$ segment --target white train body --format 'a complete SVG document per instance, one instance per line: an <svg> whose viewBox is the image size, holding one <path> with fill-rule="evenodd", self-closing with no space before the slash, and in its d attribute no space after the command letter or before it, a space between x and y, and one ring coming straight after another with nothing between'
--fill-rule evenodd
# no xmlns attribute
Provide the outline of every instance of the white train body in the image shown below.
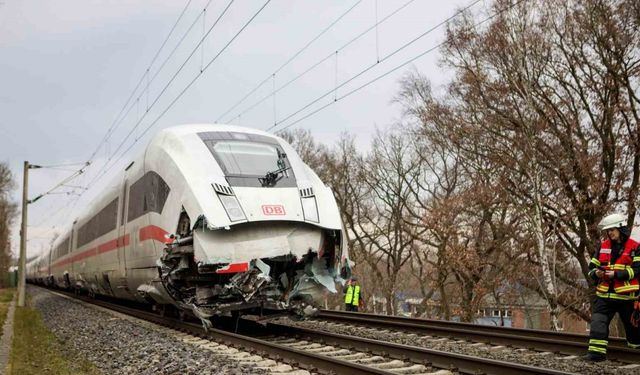
<svg viewBox="0 0 640 375"><path fill-rule="evenodd" d="M290 145L280 138L258 130L226 125L184 125L160 131L151 141L142 155L131 163L122 174L54 243L51 251L29 263L27 277L31 281L157 304L173 304L206 316L251 308L290 309L312 304L328 292L335 292L335 282L349 275L349 263L339 211L332 192L300 158Z"/></svg>

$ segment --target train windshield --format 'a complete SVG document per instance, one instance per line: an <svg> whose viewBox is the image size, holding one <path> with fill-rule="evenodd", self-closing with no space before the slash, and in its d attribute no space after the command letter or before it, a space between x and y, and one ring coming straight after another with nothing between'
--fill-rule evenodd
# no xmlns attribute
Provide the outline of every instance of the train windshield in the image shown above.
<svg viewBox="0 0 640 375"><path fill-rule="evenodd" d="M198 134L209 150L224 173L226 179L231 186L254 187L262 187L266 186L280 188L297 186L295 174L283 149L275 138L263 135L235 132L204 132Z"/></svg>
<svg viewBox="0 0 640 375"><path fill-rule="evenodd" d="M261 176L270 171L278 169L279 152L275 145L251 142L233 141L219 141L214 144L212 148L218 159L221 163L227 175L244 176Z"/></svg>

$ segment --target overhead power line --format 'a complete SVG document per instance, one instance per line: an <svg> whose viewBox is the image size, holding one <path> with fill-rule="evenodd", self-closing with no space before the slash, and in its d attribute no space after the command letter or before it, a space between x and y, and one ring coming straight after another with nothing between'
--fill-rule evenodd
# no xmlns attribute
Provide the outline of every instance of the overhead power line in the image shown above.
<svg viewBox="0 0 640 375"><path fill-rule="evenodd" d="M316 41L327 32L361 3L363 0L359 0L333 21L319 33L291 56L272 73L259 83L231 107L217 118L215 122L219 122L221 118L225 117L228 113L232 111L254 93L274 76L299 56Z"/></svg>
<svg viewBox="0 0 640 375"><path fill-rule="evenodd" d="M336 57L336 55L380 25L388 20L415 1L416 0L409 0L383 18L372 25L345 43L334 51L332 51L325 57L316 62L302 72L279 87L247 107L235 116L228 118L225 122L230 122L234 119L240 118L241 116L250 111L304 76L328 60ZM272 77L270 76L247 95L228 110L215 121L218 122L227 114L235 108L267 81Z"/></svg>
<svg viewBox="0 0 640 375"><path fill-rule="evenodd" d="M192 1L188 0L155 54L122 107L116 116L105 134L89 157L87 163L93 163L95 157L104 144L106 144L110 137L125 119L135 104L132 100L147 77L147 90L149 85L162 70L167 62L179 47L193 26L189 28L155 72L153 77L149 80L149 73L174 33L178 25L186 13ZM37 225L39 225L63 212L72 211L77 204L80 198L88 188L63 184L65 186L83 190L78 194L66 194L71 196L67 203L61 207L52 215L43 215L43 220ZM84 163L71 163L69 164L63 164L44 166L42 168L72 171L75 171L64 167L79 165ZM86 172L79 175L81 181L80 184L84 183ZM206 9L213 0L209 0L205 8ZM50 211L51 206L47 211Z"/></svg>
<svg viewBox="0 0 640 375"><path fill-rule="evenodd" d="M178 24L186 12L192 0L188 0L182 11L174 23L170 31L155 54L145 71L140 78L137 84L120 111L107 131L105 135L99 143L97 147L88 159L91 162L98 152L103 144L109 139L110 135L120 123L119 120L131 100L144 80L145 77L148 77L148 73L168 41L175 30Z"/></svg>
<svg viewBox="0 0 640 375"><path fill-rule="evenodd" d="M129 147L122 152L116 160L97 177L94 181L90 182L90 185L94 183L101 178L122 159L133 146L137 143L138 139L142 138L172 107L184 94L218 58L237 38L253 21L266 7L272 0L267 0L239 30L234 35L221 49L202 69L182 90L169 104L142 132L129 146ZM140 123L140 120L125 139L126 140ZM200 42L193 51L189 58L194 54L200 44ZM116 151L117 152L121 147L120 145ZM202 39L206 38L206 34Z"/></svg>
<svg viewBox="0 0 640 375"><path fill-rule="evenodd" d="M283 131L304 120L323 110L337 102L361 90L375 82L389 75L403 67L415 61L429 53L439 48L445 44L445 42L441 42L408 60L400 64L369 81L326 104L318 108L278 130L278 132ZM311 102L288 116L283 120L268 128L267 130L270 130L280 125L285 121L299 113L317 102L323 98L334 92L334 89L315 99ZM520 0L492 14L474 25L475 28L501 14L526 1L527 0ZM356 75L339 86L340 87L356 78L358 76L362 74L362 72ZM471 6L478 2L478 0L470 5ZM458 15L460 12L450 18L450 19ZM367 67L363 72L369 69Z"/></svg>
<svg viewBox="0 0 640 375"><path fill-rule="evenodd" d="M105 174L112 167L107 167L108 164L123 146L146 117L149 112L158 102L175 79L195 54L211 32L227 12L235 0L230 0L216 20L195 46L187 57L165 85L133 127L122 140L116 148L107 159L103 166L89 183L87 187L91 186ZM117 163L117 159L113 164Z"/></svg>
<svg viewBox="0 0 640 375"><path fill-rule="evenodd" d="M358 78L372 69L418 41L433 32L475 5L484 0L474 0L470 4L456 12L451 16L438 23L414 38L383 57L376 62L370 65L341 83L324 94L311 101L304 106L290 114L283 119L274 123L274 124L266 129L268 131L272 130L291 118L310 107L319 101L328 96L349 83Z"/></svg>
<svg viewBox="0 0 640 375"><path fill-rule="evenodd" d="M41 194L30 200L28 200L28 203L33 203L45 196L51 194L53 194L55 190L64 185L70 182L83 173L86 168L90 165L90 162L86 162L84 166L72 174L61 181L46 192ZM39 169L39 166L35 166L38 167Z"/></svg>
<svg viewBox="0 0 640 375"><path fill-rule="evenodd" d="M135 101L130 100L133 96L128 100L128 108L116 125L113 131L119 126L133 109L139 106L139 102L146 90L148 95L148 88L156 79L163 70L166 65L171 59L195 26L204 15L211 4L212 0L209 0L202 10L192 22L171 51L164 59L151 78L146 73L142 76L138 85L132 94L135 94L139 85L145 77L149 80L146 82L147 89L140 92ZM147 101L145 109L145 114L150 108ZM109 161L108 159L105 164Z"/></svg>

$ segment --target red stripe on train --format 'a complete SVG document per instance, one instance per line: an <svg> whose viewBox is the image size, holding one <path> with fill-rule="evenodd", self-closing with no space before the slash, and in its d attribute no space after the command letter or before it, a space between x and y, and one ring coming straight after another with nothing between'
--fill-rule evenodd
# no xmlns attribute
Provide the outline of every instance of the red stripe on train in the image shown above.
<svg viewBox="0 0 640 375"><path fill-rule="evenodd" d="M247 272L249 268L249 263L244 262L246 263L236 263L230 264L222 268L217 269L215 272L218 274L228 273L232 273Z"/></svg>
<svg viewBox="0 0 640 375"><path fill-rule="evenodd" d="M125 234L125 235L101 244L96 247L83 251L68 258L63 259L51 265L51 267L58 267L100 254L112 251L122 247L128 246L130 243L130 234ZM161 228L154 225L150 225L139 229L139 241L143 241L151 239L159 241L164 243L166 240L165 234L169 234Z"/></svg>
<svg viewBox="0 0 640 375"><path fill-rule="evenodd" d="M140 229L139 233L139 237L140 241L144 241L149 239L153 239L165 243L167 239L166 235L169 234L165 230L157 226L153 225L149 225Z"/></svg>

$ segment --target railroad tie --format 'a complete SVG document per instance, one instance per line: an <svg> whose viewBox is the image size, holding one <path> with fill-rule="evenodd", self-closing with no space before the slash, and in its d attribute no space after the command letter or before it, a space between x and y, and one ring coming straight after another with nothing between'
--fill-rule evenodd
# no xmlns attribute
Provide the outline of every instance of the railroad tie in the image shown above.
<svg viewBox="0 0 640 375"><path fill-rule="evenodd" d="M373 364L382 362L386 361L384 360L386 359L380 356L372 356L367 358L361 359L354 361L355 363L364 364Z"/></svg>
<svg viewBox="0 0 640 375"><path fill-rule="evenodd" d="M346 361L353 361L370 357L365 353L359 352L357 353L353 353L350 351L347 352L350 354L332 356L334 357L334 358Z"/></svg>
<svg viewBox="0 0 640 375"><path fill-rule="evenodd" d="M382 363L372 364L371 367L382 369L393 369L406 366L405 362L404 362L400 360L389 360L387 361Z"/></svg>
<svg viewBox="0 0 640 375"><path fill-rule="evenodd" d="M424 371L428 369L423 365L419 364L415 364L404 367L391 369L388 371L398 374L416 374L424 372Z"/></svg>

